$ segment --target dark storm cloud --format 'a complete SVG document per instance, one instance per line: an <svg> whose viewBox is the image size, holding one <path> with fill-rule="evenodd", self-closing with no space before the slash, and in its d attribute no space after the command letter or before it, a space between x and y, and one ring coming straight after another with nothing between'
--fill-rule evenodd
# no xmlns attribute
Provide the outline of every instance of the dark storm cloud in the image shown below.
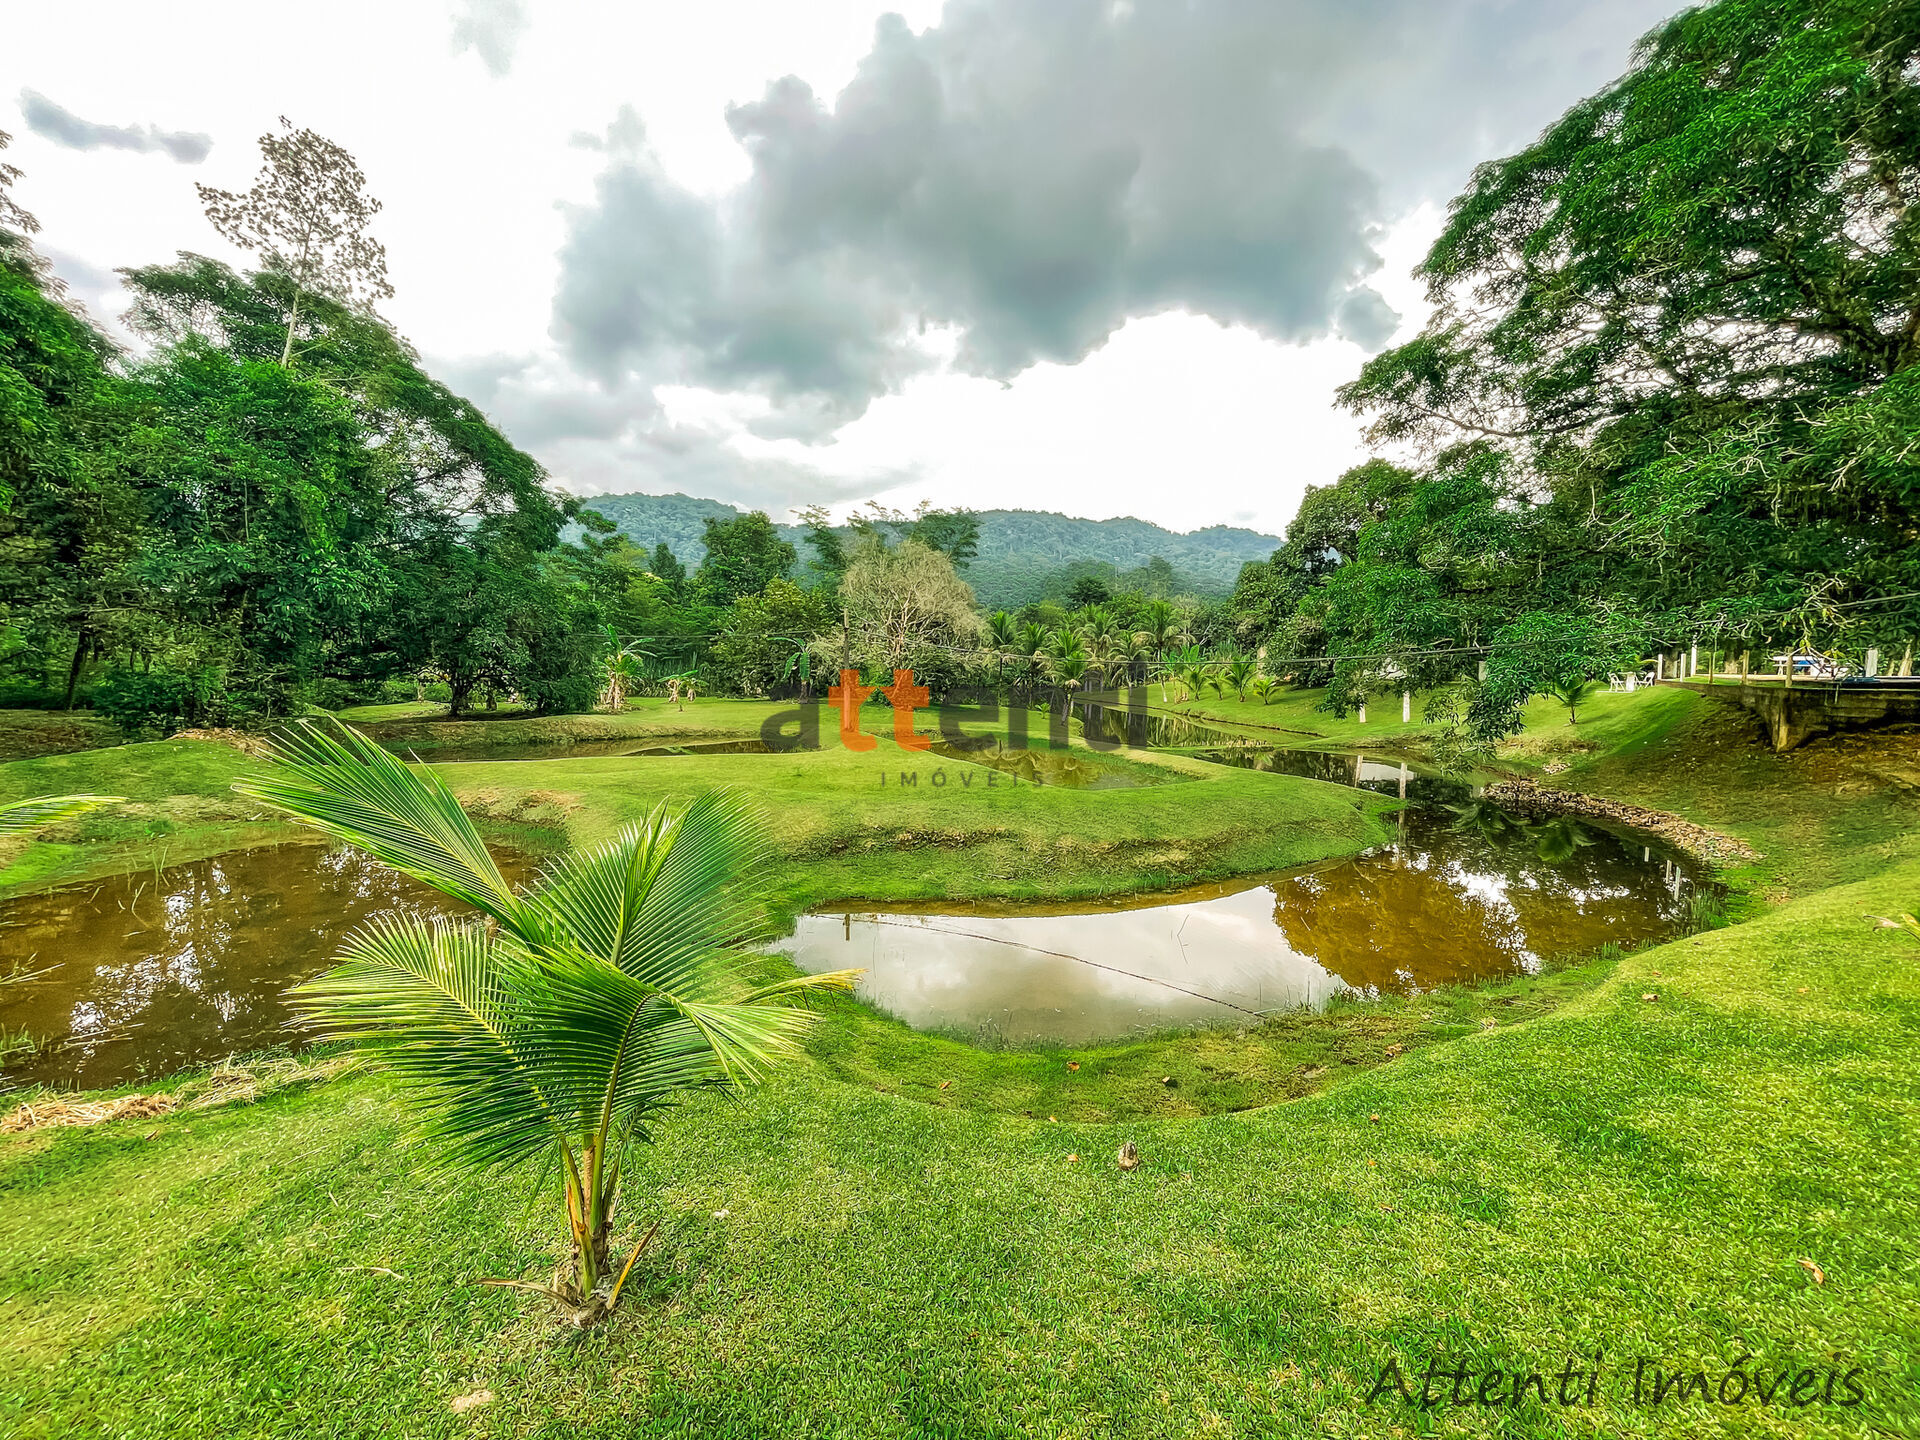
<svg viewBox="0 0 1920 1440"><path fill-rule="evenodd" d="M1339 334L1370 350L1385 344L1399 319L1367 284L1379 227L1415 201L1448 195L1492 145L1520 143L1559 108L1624 67L1631 39L1669 7L1647 0L1603 5L1572 0L1120 0L952 0L939 25L917 36L897 16L884 17L852 83L829 105L791 76L727 115L754 168L746 185L717 204L678 188L654 163L630 114L613 127L595 200L571 212L553 331L574 363L606 380L628 374L767 394L777 407L766 433L821 434L930 363L914 336L930 323L957 331L962 369L1004 379L1041 360L1076 363L1131 317L1182 308L1286 342Z"/></svg>
<svg viewBox="0 0 1920 1440"><path fill-rule="evenodd" d="M29 130L59 145L83 151L104 148L148 153L163 152L182 164L197 164L205 160L213 144L211 136L202 133L162 131L153 126L112 126L85 120L33 90L22 90L19 104Z"/></svg>

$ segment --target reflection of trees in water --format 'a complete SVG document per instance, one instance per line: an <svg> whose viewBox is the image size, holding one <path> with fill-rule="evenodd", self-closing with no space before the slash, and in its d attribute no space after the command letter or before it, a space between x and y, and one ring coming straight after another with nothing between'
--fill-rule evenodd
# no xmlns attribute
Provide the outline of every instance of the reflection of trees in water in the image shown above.
<svg viewBox="0 0 1920 1440"><path fill-rule="evenodd" d="M1517 817L1493 803L1477 797L1461 803L1441 807L1455 817L1451 829L1459 834L1473 835L1498 849L1521 843L1530 845L1537 860L1559 868L1571 861L1579 851L1601 844L1601 834L1570 815L1534 822Z"/></svg>
<svg viewBox="0 0 1920 1440"><path fill-rule="evenodd" d="M1233 738L1230 732L1181 717L1089 703L1075 705L1088 731L1109 741L1123 743L1136 748L1173 748L1215 745Z"/></svg>
<svg viewBox="0 0 1920 1440"><path fill-rule="evenodd" d="M1400 837L1389 851L1279 882L1275 920L1291 946L1355 987L1406 991L1532 969L1540 959L1590 950L1605 942L1633 943L1662 934L1678 917L1679 903L1658 880L1656 871L1616 838L1568 819L1532 826L1482 801L1464 805L1415 808L1404 815Z"/></svg>
<svg viewBox="0 0 1920 1440"><path fill-rule="evenodd" d="M1280 882L1274 919L1290 946L1354 988L1401 992L1472 980L1525 969L1531 958L1513 910L1468 887L1461 878L1426 867L1370 859L1345 863Z"/></svg>
<svg viewBox="0 0 1920 1440"><path fill-rule="evenodd" d="M22 1077L88 1085L153 1074L282 1041L289 1021L285 987L327 967L343 935L377 911L441 909L422 888L359 852L308 845L248 851L122 879L89 889L51 892L10 902L0 938L0 969L12 958L59 956L61 964L42 980L10 990L0 1016L7 1024L54 1042L20 1072Z"/></svg>

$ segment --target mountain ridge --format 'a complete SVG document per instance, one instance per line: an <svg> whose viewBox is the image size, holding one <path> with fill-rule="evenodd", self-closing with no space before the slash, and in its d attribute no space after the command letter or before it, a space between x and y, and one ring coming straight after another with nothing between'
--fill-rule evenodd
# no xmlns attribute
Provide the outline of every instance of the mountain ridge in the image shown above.
<svg viewBox="0 0 1920 1440"><path fill-rule="evenodd" d="M1115 580L1160 558L1174 569L1174 592L1216 597L1229 592L1245 562L1266 559L1282 542L1281 537L1236 526L1214 525L1180 533L1130 515L1094 520L1044 510L1002 509L980 511L979 551L963 572L986 607L1012 609L1064 590L1072 574L1093 573ZM705 554L700 539L706 517L731 518L751 512L726 502L678 493L629 492L581 498L584 506L605 516L635 543L650 549L662 541L690 571ZM779 533L807 558L803 527L777 524Z"/></svg>

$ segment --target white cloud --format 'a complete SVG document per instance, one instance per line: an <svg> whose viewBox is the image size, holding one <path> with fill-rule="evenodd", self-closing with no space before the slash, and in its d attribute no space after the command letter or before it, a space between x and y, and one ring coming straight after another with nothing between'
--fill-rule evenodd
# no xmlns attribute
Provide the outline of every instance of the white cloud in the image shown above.
<svg viewBox="0 0 1920 1440"><path fill-rule="evenodd" d="M520 38L529 23L522 0L465 0L464 9L453 18L452 41L454 53L461 54L470 50L478 55L490 74L497 79L509 74Z"/></svg>
<svg viewBox="0 0 1920 1440"><path fill-rule="evenodd" d="M398 294L385 311L445 376L579 491L679 489L776 507L877 494L1142 516L1185 528L1238 518L1276 529L1306 482L1325 482L1360 456L1355 424L1329 404L1362 355L1395 313L1403 335L1425 312L1407 271L1472 162L1510 149L1623 66L1632 40L1676 0L1274 0L1270 3L1066 0L999 11L984 0L724 0L672 7L607 3L538 10L499 0L461 0L455 53L447 8L340 0L327 11L205 0L192 27L140 0L23 10L0 51L0 94L55 94L68 115L159 116L214 141L212 184L245 184L256 137L283 114L342 143L366 169ZM60 138L3 122L46 248L96 306L116 304L105 274L191 248L238 262L207 226L181 171L130 149L71 150ZM561 253L579 244L633 170L699 222L714 254L658 258L715 275L678 291L630 261L669 239L603 224L594 238L620 285L569 290ZM863 148L897 140L914 95L946 101L957 62L985 76L910 153L928 196L862 213L860 188L884 173ZM1348 190L1252 185L1244 208L1225 207L1270 148L1284 179L1318 150ZM1099 187L1099 137L1133 139L1141 156L1118 209ZM1131 8L1120 26L1159 27L1164 43L1075 52L1101 16ZM581 148L574 135L605 136L625 106L637 116L625 150ZM1052 291L1039 264L1049 248L1093 277ZM906 12L894 29L876 61L875 22L887 9ZM917 92L903 78L918 59L942 80ZM764 220L751 247L727 237Z"/></svg>

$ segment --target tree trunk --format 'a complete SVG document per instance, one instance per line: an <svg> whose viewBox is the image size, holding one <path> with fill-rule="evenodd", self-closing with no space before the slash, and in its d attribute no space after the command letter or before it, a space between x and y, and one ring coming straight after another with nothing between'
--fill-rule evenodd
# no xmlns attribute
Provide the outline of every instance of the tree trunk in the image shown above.
<svg viewBox="0 0 1920 1440"><path fill-rule="evenodd" d="M299 290L297 284L293 288L293 302L290 310L282 355L279 363L284 368L289 366L299 311Z"/></svg>
<svg viewBox="0 0 1920 1440"><path fill-rule="evenodd" d="M75 646L65 689L63 709L71 713L91 636L84 621L77 630Z"/></svg>
<svg viewBox="0 0 1920 1440"><path fill-rule="evenodd" d="M449 718L459 718L464 712L476 682L472 680L460 680L449 676L450 696Z"/></svg>

